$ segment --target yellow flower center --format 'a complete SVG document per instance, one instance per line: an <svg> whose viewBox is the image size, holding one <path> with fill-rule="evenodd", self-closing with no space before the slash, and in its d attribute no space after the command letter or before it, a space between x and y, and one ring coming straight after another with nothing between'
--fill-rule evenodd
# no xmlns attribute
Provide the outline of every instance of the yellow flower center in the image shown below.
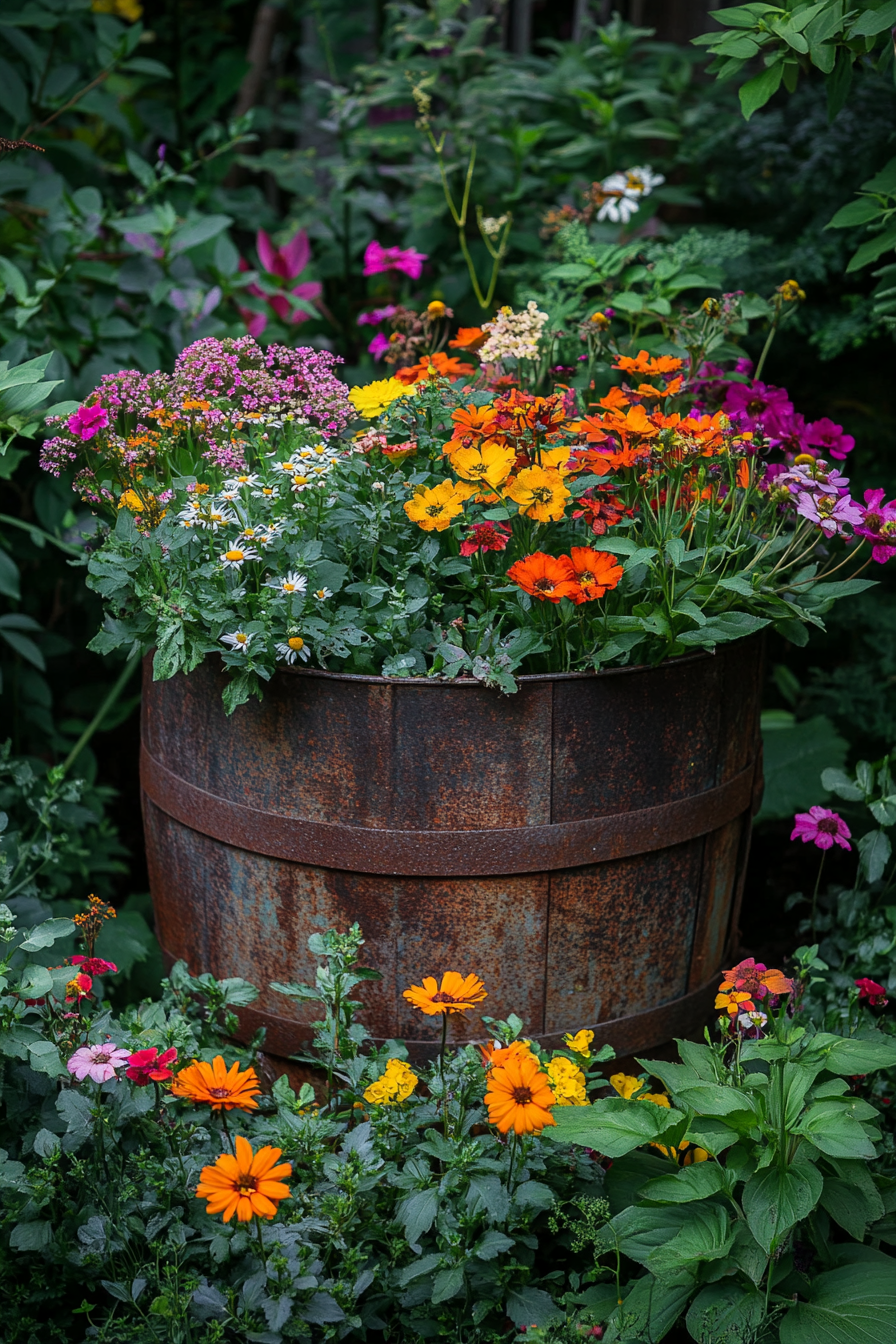
<svg viewBox="0 0 896 1344"><path fill-rule="evenodd" d="M304 640L299 637L293 637L287 640L288 645L293 651L300 652L304 647Z"/></svg>
<svg viewBox="0 0 896 1344"><path fill-rule="evenodd" d="M245 1197L257 1193L257 1179L250 1177L240 1177L237 1189L238 1194Z"/></svg>
<svg viewBox="0 0 896 1344"><path fill-rule="evenodd" d="M232 561L239 561L244 559L244 551L237 549L227 550L225 554L225 559Z"/></svg>

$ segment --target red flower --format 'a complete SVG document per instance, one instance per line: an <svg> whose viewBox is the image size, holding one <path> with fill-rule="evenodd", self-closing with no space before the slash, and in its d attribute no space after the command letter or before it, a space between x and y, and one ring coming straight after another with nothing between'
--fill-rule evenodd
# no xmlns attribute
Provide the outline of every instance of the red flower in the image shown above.
<svg viewBox="0 0 896 1344"><path fill-rule="evenodd" d="M139 1086L145 1086L152 1082L164 1082L172 1076L172 1069L167 1066L177 1063L177 1049L172 1047L160 1055L157 1048L153 1047L138 1051L130 1055L127 1062L126 1076Z"/></svg>
<svg viewBox="0 0 896 1344"><path fill-rule="evenodd" d="M859 991L859 999L867 1001L870 1007L885 1007L888 1002L885 987L866 977L862 977L854 982Z"/></svg>
<svg viewBox="0 0 896 1344"><path fill-rule="evenodd" d="M743 960L729 970L723 971L723 980L719 986L722 991L745 991L754 998L761 1000L769 993L776 996L792 992L793 982L776 969L767 969L763 963L756 963L752 957Z"/></svg>
<svg viewBox="0 0 896 1344"><path fill-rule="evenodd" d="M66 1003L78 1002L80 999L89 995L92 988L92 979L88 974L78 973L66 984Z"/></svg>
<svg viewBox="0 0 896 1344"><path fill-rule="evenodd" d="M478 551L503 551L506 547L511 535L509 529L498 523L485 522L472 525L465 538L460 544L460 555L469 556Z"/></svg>
<svg viewBox="0 0 896 1344"><path fill-rule="evenodd" d="M578 499L579 508L572 512L572 518L584 518L596 536L603 536L610 527L618 523L624 515L631 516L632 510L625 507L623 500L614 494L612 485L600 485L595 488L589 488ZM602 497L596 497L596 492L605 492Z"/></svg>
<svg viewBox="0 0 896 1344"><path fill-rule="evenodd" d="M118 969L115 964L104 959L96 957L87 958L79 954L70 958L71 964L78 967L81 972L91 976L97 976L110 973L116 973Z"/></svg>
<svg viewBox="0 0 896 1344"><path fill-rule="evenodd" d="M529 595L558 604L563 596L575 600L581 589L571 560L567 555L556 558L541 552L536 552L511 565L507 576Z"/></svg>

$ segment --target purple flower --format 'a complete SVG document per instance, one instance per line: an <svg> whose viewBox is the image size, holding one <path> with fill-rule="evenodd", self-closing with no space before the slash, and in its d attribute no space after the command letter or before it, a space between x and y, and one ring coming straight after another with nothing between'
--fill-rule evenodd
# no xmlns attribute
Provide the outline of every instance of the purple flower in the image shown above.
<svg viewBox="0 0 896 1344"><path fill-rule="evenodd" d="M82 405L68 420L67 424L70 432L83 441L93 438L98 431L107 427L109 423L108 411L102 406L96 405Z"/></svg>
<svg viewBox="0 0 896 1344"><path fill-rule="evenodd" d="M816 465L799 464L777 474L777 483L788 487L792 493L807 491L812 494L844 495L848 493L849 480L835 468L828 468L823 462L820 466Z"/></svg>
<svg viewBox="0 0 896 1344"><path fill-rule="evenodd" d="M396 306L391 304L381 308L367 311L359 314L356 320L357 325L378 325L392 317L398 311Z"/></svg>
<svg viewBox="0 0 896 1344"><path fill-rule="evenodd" d="M795 412L786 390L759 382L753 382L749 384L733 383L728 385L723 409L730 418L735 419L744 429L761 427L767 433L766 422L774 417L791 416Z"/></svg>
<svg viewBox="0 0 896 1344"><path fill-rule="evenodd" d="M389 338L382 333L376 333L368 345L368 352L372 354L374 358L378 360L382 358L385 353L390 347L390 343Z"/></svg>
<svg viewBox="0 0 896 1344"><path fill-rule="evenodd" d="M810 808L809 812L795 814L791 840L800 839L805 843L813 843L822 850L830 849L835 843L845 850L852 850L849 841L851 833L847 825L837 813L829 809L817 805Z"/></svg>
<svg viewBox="0 0 896 1344"><path fill-rule="evenodd" d="M807 442L821 450L824 456L842 460L851 452L855 445L855 439L844 432L843 428L826 417L811 423L808 427Z"/></svg>
<svg viewBox="0 0 896 1344"><path fill-rule="evenodd" d="M143 233L125 233L124 240L135 250L157 260L164 256L164 249L151 234Z"/></svg>
<svg viewBox="0 0 896 1344"><path fill-rule="evenodd" d="M167 147L164 142L158 146L157 157L159 161L164 162L166 155Z"/></svg>
<svg viewBox="0 0 896 1344"><path fill-rule="evenodd" d="M67 1068L77 1081L82 1082L89 1078L100 1084L116 1077L116 1070L126 1063L130 1055L130 1050L118 1048L112 1041L102 1044L80 1047L67 1062Z"/></svg>
<svg viewBox="0 0 896 1344"><path fill-rule="evenodd" d="M421 276L423 263L429 255L418 252L414 248L403 249L397 246L385 248L377 241L373 240L368 245L364 254L363 275L368 276L393 270L401 272L413 279L417 279Z"/></svg>
<svg viewBox="0 0 896 1344"><path fill-rule="evenodd" d="M885 490L881 489L867 490L864 495L865 505L861 521L855 528L856 535L873 542L872 557L877 563L885 563L896 554L896 500L884 503Z"/></svg>
<svg viewBox="0 0 896 1344"><path fill-rule="evenodd" d="M796 412L786 413L774 408L766 418L763 427L767 436L772 444L786 455L794 457L800 454L809 453L814 457L818 457L818 452L809 446L808 427L803 416Z"/></svg>
<svg viewBox="0 0 896 1344"><path fill-rule="evenodd" d="M816 494L801 490L797 495L796 512L818 526L829 537L842 532L845 524L854 526L862 521L862 508L847 495L836 497L828 493Z"/></svg>

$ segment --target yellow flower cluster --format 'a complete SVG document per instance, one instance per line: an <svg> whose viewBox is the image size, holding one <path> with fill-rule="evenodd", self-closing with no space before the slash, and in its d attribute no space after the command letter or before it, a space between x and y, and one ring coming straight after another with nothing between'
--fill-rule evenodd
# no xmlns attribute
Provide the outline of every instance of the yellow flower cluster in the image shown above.
<svg viewBox="0 0 896 1344"><path fill-rule="evenodd" d="M585 1088L586 1084L584 1073L575 1063L564 1056L558 1055L553 1058L547 1066L547 1072L550 1079L550 1086L556 1098L556 1106L585 1106L589 1104Z"/></svg>
<svg viewBox="0 0 896 1344"><path fill-rule="evenodd" d="M571 1052L586 1060L591 1058L590 1047L594 1039L594 1031L583 1029L574 1034L568 1034L564 1036L564 1043Z"/></svg>
<svg viewBox="0 0 896 1344"><path fill-rule="evenodd" d="M419 1078L405 1062L397 1058L393 1058L388 1061L384 1074L368 1087L363 1094L365 1100L371 1103L382 1105L391 1105L403 1102L411 1096Z"/></svg>

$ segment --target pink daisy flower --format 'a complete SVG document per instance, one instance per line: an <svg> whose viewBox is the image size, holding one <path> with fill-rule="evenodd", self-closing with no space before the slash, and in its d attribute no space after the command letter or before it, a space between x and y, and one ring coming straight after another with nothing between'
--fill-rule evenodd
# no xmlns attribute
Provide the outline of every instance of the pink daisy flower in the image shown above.
<svg viewBox="0 0 896 1344"><path fill-rule="evenodd" d="M116 1077L116 1070L127 1062L130 1054L128 1050L117 1047L114 1042L109 1041L105 1043L80 1047L67 1062L67 1069L77 1081L82 1082L89 1079L101 1084Z"/></svg>
<svg viewBox="0 0 896 1344"><path fill-rule="evenodd" d="M791 835L791 840L800 839L805 843L813 843L822 850L830 849L835 843L845 850L851 850L850 840L851 832L838 813L817 805L810 808L809 812L796 814L794 818L794 829Z"/></svg>

